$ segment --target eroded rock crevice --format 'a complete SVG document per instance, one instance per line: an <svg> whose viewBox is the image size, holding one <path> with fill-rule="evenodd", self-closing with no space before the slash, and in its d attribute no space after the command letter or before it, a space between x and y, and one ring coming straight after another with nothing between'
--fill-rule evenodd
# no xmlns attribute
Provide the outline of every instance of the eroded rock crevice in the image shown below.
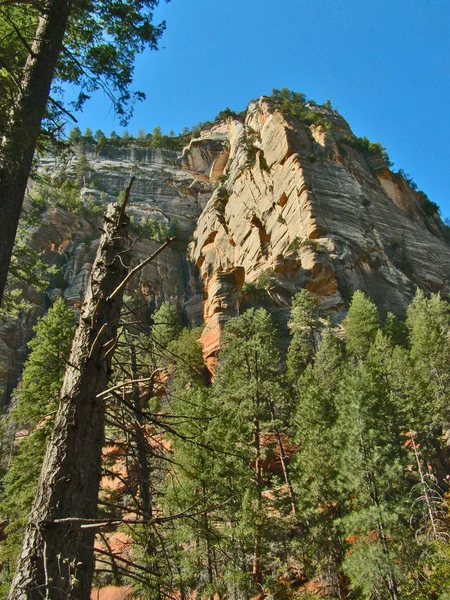
<svg viewBox="0 0 450 600"><path fill-rule="evenodd" d="M378 304L383 314L389 311L402 316L417 286L446 295L450 293L450 249L443 237L444 228L437 215L425 214L419 195L399 173L394 173L376 158L370 159L359 149L348 123L337 113L324 107L310 107L328 119L328 126L309 124L284 115L275 109L268 97L250 103L244 121L230 117L209 127L177 156L177 152L144 148L110 148L100 155L90 147L76 148L77 154L69 161L68 172L75 176L75 166L81 152L90 160L90 177L81 193L85 201L101 205L116 198L125 187L133 170L136 175L128 209L136 225L144 231L149 220L176 229L177 243L163 252L130 285L151 308L157 308L165 299L177 305L189 325L205 324L202 339L206 361L213 368L224 323L250 306L263 305L274 313L278 322L287 322L292 297L302 288L308 288L336 321L343 318L350 297L358 288L366 291ZM75 309L81 303L99 239L98 224L60 207L48 208L29 242L34 249L45 250L46 261L59 266L62 274L45 296L24 285L24 293L33 307L16 322L6 322L0 329L0 358L5 387L10 391L15 385L37 317L43 315L52 300L62 295ZM132 259L134 265L148 256L159 244L137 233ZM40 168L52 172L58 168L55 157L43 157ZM265 287L264 301L244 291L250 286Z"/></svg>

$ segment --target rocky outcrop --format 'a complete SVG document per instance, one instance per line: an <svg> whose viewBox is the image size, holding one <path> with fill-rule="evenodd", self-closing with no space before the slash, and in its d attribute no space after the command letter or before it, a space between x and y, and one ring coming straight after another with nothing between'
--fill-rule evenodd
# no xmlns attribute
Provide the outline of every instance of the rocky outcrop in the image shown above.
<svg viewBox="0 0 450 600"><path fill-rule="evenodd" d="M186 246L213 188L206 176L174 166L178 154L171 151L153 150L143 154L141 162L136 162L136 153L122 149L114 154L114 158L99 156L88 147L75 149L75 154L63 165L53 157L41 157L40 169L55 175L63 168L66 176L75 178L76 166L82 150L89 160L89 168L81 195L88 215L93 212L91 206L104 205L115 200L128 184L131 174L135 175L128 211L134 223L131 229L131 237L134 242L132 253L132 265L138 264L154 252L161 244L149 239L145 227L149 219L170 230L177 238L177 242L169 247L135 276L128 287L128 294L136 294L143 305L148 304L148 314L167 300L178 306L186 323L200 325L203 320L202 308L203 294L186 254ZM33 249L43 251L45 260L59 268L59 273L52 281L48 294L38 293L24 282L22 286L24 296L32 306L19 319L9 320L0 325L0 378L6 403L20 375L27 352L27 341L33 336L33 327L54 300L63 295L76 313L82 301L98 245L102 221L101 217L82 216L56 205L46 210L42 215L40 224L31 233L30 244Z"/></svg>
<svg viewBox="0 0 450 600"><path fill-rule="evenodd" d="M420 197L399 174L391 173L381 156L368 156L358 148L349 126L337 113L323 107L311 107L325 116L329 126L311 125L285 116L274 109L269 99L263 98L249 106L244 124L232 119L203 134L196 144L209 143L213 135L229 142L229 159L216 188L198 221L189 253L199 270L206 296L204 305L205 327L203 338L206 358L213 364L220 341L221 327L227 319L238 314L246 305L263 303L283 320L287 318L292 296L304 286L317 296L321 306L338 320L343 317L351 295L358 289L366 291L377 303L384 314L390 311L402 316L417 286L447 294L450 290L450 250L443 238L443 227L438 216L428 217L420 207Z"/></svg>
<svg viewBox="0 0 450 600"><path fill-rule="evenodd" d="M94 145L77 148L63 169L74 178L80 154L84 154L89 162L82 193L85 205L103 205L115 198L125 188L132 173L136 176L128 209L135 223L133 255L134 265L152 253L159 243L149 240L144 225L150 220L175 230L178 241L135 277L129 288L153 309L166 299L178 305L186 323L205 326L202 338L206 361L213 368L224 322L251 306L267 306L283 329L288 319L292 296L303 287L311 291L336 321L342 320L353 291L363 289L375 300L384 314L390 311L402 316L417 286L447 295L450 290L450 249L443 237L447 230L435 213L424 211L423 199L400 174L389 171L381 153L366 153L345 120L333 110L317 106L308 107L321 118L306 122L281 113L269 97L251 102L243 120L231 118L214 125L190 142L179 157L173 150L134 147L97 149ZM75 309L80 305L98 242L101 219L86 218L56 206L47 210L29 242L36 249L45 250L46 259L60 268L62 275L55 279L47 297L24 285L24 292L34 307L17 322L5 323L0 329L0 356L7 392L14 386L26 353L26 345L37 317L44 313L50 301L62 294ZM41 158L41 169L55 173L62 168L53 157Z"/></svg>

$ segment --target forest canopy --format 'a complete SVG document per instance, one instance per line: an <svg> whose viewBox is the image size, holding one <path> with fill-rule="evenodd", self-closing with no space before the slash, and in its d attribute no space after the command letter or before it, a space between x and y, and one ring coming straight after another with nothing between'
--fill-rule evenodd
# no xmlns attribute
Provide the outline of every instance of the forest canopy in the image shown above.
<svg viewBox="0 0 450 600"><path fill-rule="evenodd" d="M99 513L107 520L115 519L118 525L101 530L101 561L97 564L96 585L129 585L142 598L198 594L203 598L251 598L260 593L285 599L342 598L394 600L399 598L444 599L449 592L447 466L443 448L449 379L449 347L450 305L436 294L428 298L418 290L404 323L389 314L383 323L373 302L361 292L354 294L344 326L334 327L309 293L303 290L294 299L286 369L273 319L265 309L250 309L227 323L217 371L212 384L206 374L196 330L182 329L176 308L165 302L153 317L153 325L137 325L135 318L126 317L114 365L113 382L123 380L123 368L138 381L150 378L152 387L131 385L121 391L122 405L114 393L109 395L104 470L116 485L102 487ZM3 518L8 518L14 502L17 518L9 527L15 531L2 550L4 586L19 548L20 528L29 509L36 480L19 469L30 453L45 442L45 431L38 429L19 445L19 452L12 459L0 507ZM41 322L24 375L25 383L38 363L39 351L51 352L46 331L67 321L63 334L68 341L73 334L61 303ZM40 391L26 386L19 389L19 403L12 417L31 427L40 420L23 409L36 393L35 410L48 415L48 406L37 401ZM109 548L120 535L132 543L124 564ZM127 515L142 515L134 525ZM126 313L132 306L132 299L126 299Z"/></svg>

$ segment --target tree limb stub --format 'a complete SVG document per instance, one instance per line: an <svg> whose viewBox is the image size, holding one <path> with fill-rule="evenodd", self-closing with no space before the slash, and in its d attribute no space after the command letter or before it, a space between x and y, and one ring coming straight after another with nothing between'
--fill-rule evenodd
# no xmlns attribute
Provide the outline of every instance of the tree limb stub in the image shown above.
<svg viewBox="0 0 450 600"><path fill-rule="evenodd" d="M125 197L122 204L120 208L119 215L117 221L117 222L118 227L121 223L123 219L125 212L130 196L131 191L135 178L135 176L133 175L127 188L125 193Z"/></svg>

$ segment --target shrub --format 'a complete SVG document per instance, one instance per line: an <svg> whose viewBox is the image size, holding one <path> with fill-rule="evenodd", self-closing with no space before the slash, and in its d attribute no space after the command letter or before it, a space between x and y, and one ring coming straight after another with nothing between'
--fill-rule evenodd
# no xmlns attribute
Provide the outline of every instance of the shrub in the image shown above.
<svg viewBox="0 0 450 600"><path fill-rule="evenodd" d="M430 200L425 193L420 191L420 204L422 209L427 216L432 216L440 214L440 208L438 204Z"/></svg>
<svg viewBox="0 0 450 600"><path fill-rule="evenodd" d="M377 156L383 159L384 164L389 168L393 165L385 148L378 142L372 142L365 136L359 138L355 136L343 136L336 140L337 145L342 154L345 155L345 145L352 147L361 152L366 158L375 157Z"/></svg>
<svg viewBox="0 0 450 600"><path fill-rule="evenodd" d="M328 129L330 125L325 115L311 109L311 107L316 105L315 101L307 99L304 93L291 91L287 88L280 89L273 89L270 99L273 107L281 111L283 114L302 121L309 125L320 125Z"/></svg>
<svg viewBox="0 0 450 600"><path fill-rule="evenodd" d="M312 248L315 252L320 253L325 253L327 250L325 246L317 240L315 239L308 238L299 244L303 247L308 247Z"/></svg>

